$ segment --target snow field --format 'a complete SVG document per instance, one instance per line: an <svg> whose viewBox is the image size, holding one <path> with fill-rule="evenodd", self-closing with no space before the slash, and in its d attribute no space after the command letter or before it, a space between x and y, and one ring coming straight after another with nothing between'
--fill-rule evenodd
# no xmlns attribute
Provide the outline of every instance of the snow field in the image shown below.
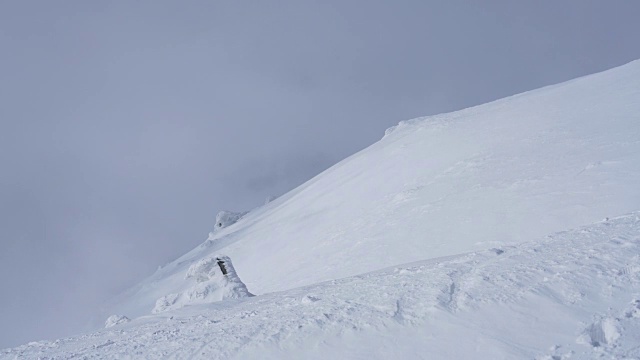
<svg viewBox="0 0 640 360"><path fill-rule="evenodd" d="M511 245L593 222L608 216L636 211L640 202L640 73L640 60L614 69L452 113L405 121L388 131L382 140L344 160L294 190L242 216L218 216L230 220L200 246L160 270L109 306L103 315L122 314L132 317L148 315L159 297L185 292L192 284L184 279L184 274L193 263L217 253L224 253L233 259L240 277L253 293L262 294L290 289L368 272L399 264Z"/></svg>
<svg viewBox="0 0 640 360"><path fill-rule="evenodd" d="M112 317L108 329L67 339L37 342L0 351L0 359L71 358L225 359L229 358L292 359L360 358L367 359L409 358L414 359L640 359L640 163L640 60L618 68L452 113L405 121L387 131L382 140L344 160L299 187L247 213L220 212L213 233L198 247L168 264L106 306L102 315L123 314L135 320L128 322ZM229 276L222 276L217 261L221 252L234 259Z"/></svg>
<svg viewBox="0 0 640 360"><path fill-rule="evenodd" d="M188 306L181 309L143 317L96 333L50 342L37 342L0 352L1 359L44 358L66 359L77 358L157 358L180 359L195 358L222 359L235 358L290 359L301 358L318 359L327 357L381 359L392 357L435 359L459 358L526 359L628 359L640 357L640 213L633 213L574 230L558 233L537 241L439 259L434 259L276 293L203 305Z"/></svg>

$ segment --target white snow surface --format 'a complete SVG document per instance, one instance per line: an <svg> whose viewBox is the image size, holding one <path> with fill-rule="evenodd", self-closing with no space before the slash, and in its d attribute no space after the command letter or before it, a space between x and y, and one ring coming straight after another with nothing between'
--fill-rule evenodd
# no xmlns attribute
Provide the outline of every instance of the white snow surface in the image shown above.
<svg viewBox="0 0 640 360"><path fill-rule="evenodd" d="M152 312L157 313L169 310L177 309L188 305L201 304L221 301L227 299L236 299L253 296L247 289L245 284L241 281L236 272L231 261L227 256L219 255L215 255L200 260L191 266L188 270L185 278L195 280L192 287L183 292L166 295L157 300L154 308ZM225 268L225 273L222 272L221 265Z"/></svg>
<svg viewBox="0 0 640 360"><path fill-rule="evenodd" d="M215 224L214 227L214 231L210 232L208 240L214 240L216 237L216 231L222 229L231 225L235 223L245 215L249 212L235 212L223 210L219 212L216 216Z"/></svg>
<svg viewBox="0 0 640 360"><path fill-rule="evenodd" d="M220 211L216 216L216 223L214 227L216 230L224 228L229 226L235 223L244 216L248 212L238 212L224 211Z"/></svg>
<svg viewBox="0 0 640 360"><path fill-rule="evenodd" d="M125 316L117 315L113 315L109 317L108 317L106 321L105 322L105 328L109 328L120 324L126 323L130 321L130 319Z"/></svg>
<svg viewBox="0 0 640 360"><path fill-rule="evenodd" d="M224 253L232 259L239 275L252 293L261 294L293 288L364 273L394 265L513 244L640 209L640 60L618 68L452 113L405 121L387 131L383 139L337 164L294 190L248 213L226 227L219 229L200 246L160 269L153 275L117 299L106 309L101 318L114 313L135 317L150 313L159 297L186 291L191 285L183 276L193 263L217 253Z"/></svg>
<svg viewBox="0 0 640 360"><path fill-rule="evenodd" d="M640 355L640 211L627 215L520 244L402 265L365 274L260 296L188 307L160 314L141 317L128 323L94 333L60 340L35 342L15 348L0 351L0 359L99 359L104 358L195 359L401 359L638 359Z"/></svg>
<svg viewBox="0 0 640 360"><path fill-rule="evenodd" d="M203 244L163 267L143 282L111 301L100 317L120 313L135 320L96 333L50 342L36 342L0 352L0 358L327 358L534 358L543 359L640 357L640 193L640 60L618 68L452 113L405 121L387 131L383 139L339 163L294 190L216 230ZM255 297L224 299L214 296L201 301L185 301L152 315L157 300L191 293L197 285L213 280L206 267L221 252L233 259L237 275Z"/></svg>

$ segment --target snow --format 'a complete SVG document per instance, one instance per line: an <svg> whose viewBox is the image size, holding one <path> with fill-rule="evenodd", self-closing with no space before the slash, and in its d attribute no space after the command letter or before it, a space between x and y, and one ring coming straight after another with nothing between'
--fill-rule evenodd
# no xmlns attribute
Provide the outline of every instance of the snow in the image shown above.
<svg viewBox="0 0 640 360"><path fill-rule="evenodd" d="M113 315L108 318L107 319L105 323L105 328L113 327L113 326L129 322L131 320L125 316L117 315Z"/></svg>
<svg viewBox="0 0 640 360"><path fill-rule="evenodd" d="M510 358L551 359L640 357L640 191L640 60L622 67L456 112L405 121L387 130L380 141L346 159L301 186L247 213L220 212L210 237L194 250L159 268L155 274L110 302L102 314L124 314L134 320L104 330L61 340L36 342L0 352L0 358L274 358ZM230 265L226 276L218 264L219 258Z"/></svg>
<svg viewBox="0 0 640 360"><path fill-rule="evenodd" d="M159 270L149 278L114 301L103 314L120 313L135 317L150 314L158 297L183 292L192 285L184 281L184 273L194 262L217 253L224 253L232 258L240 276L252 294L265 294L364 273L398 264L511 245L613 216L637 210L640 203L640 69L640 60L622 67L452 113L405 121L387 131L383 139L337 164L294 190L218 229L200 246Z"/></svg>
<svg viewBox="0 0 640 360"><path fill-rule="evenodd" d="M37 342L0 352L0 358L136 358L140 357L178 359L191 358L224 359L232 358L291 359L361 358L374 359L403 358L444 359L459 358L506 359L583 359L590 358L619 359L640 357L640 319L637 315L640 302L640 211L623 216L520 244L397 266L365 274L260 296L193 306L136 319L129 323L90 334L54 341Z"/></svg>
<svg viewBox="0 0 640 360"><path fill-rule="evenodd" d="M265 198L264 205L265 205L275 200L276 198L277 200L277 196L271 195L270 195Z"/></svg>
<svg viewBox="0 0 640 360"><path fill-rule="evenodd" d="M248 213L246 212L233 212L224 210L219 212L216 216L215 224L214 227L214 231L209 233L209 240L215 240L216 236L216 231L227 227L235 223L245 215Z"/></svg>
<svg viewBox="0 0 640 360"><path fill-rule="evenodd" d="M224 211L220 211L216 216L216 220L215 229L221 229L229 226L235 223L248 212L236 212Z"/></svg>
<svg viewBox="0 0 640 360"><path fill-rule="evenodd" d="M195 284L190 288L185 291L178 293L166 295L157 300L152 313L157 313L169 310L176 309L189 305L210 303L220 301L227 299L235 299L253 296L247 289L245 284L239 278L229 257L221 255L214 255L201 260L197 262L188 269L185 279L195 279Z"/></svg>

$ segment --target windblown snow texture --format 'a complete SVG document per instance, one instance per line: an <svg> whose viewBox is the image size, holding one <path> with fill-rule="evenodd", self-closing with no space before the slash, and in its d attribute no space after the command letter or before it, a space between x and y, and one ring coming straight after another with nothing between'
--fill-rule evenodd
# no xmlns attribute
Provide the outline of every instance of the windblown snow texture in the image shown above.
<svg viewBox="0 0 640 360"><path fill-rule="evenodd" d="M640 237L640 212L627 215L526 243L397 266L366 274L256 297L183 308L175 311L144 317L96 333L53 341L36 342L0 352L1 359L70 358L154 358L183 359L187 358L220 359L240 358L285 359L365 358L370 359L408 358L417 359L589 359L593 358L620 359L640 357Z"/></svg>
<svg viewBox="0 0 640 360"><path fill-rule="evenodd" d="M216 238L216 232L219 230L227 227L234 224L245 215L248 213L246 212L233 212L224 210L219 212L216 216L215 223L213 231L209 233L208 241L214 241Z"/></svg>
<svg viewBox="0 0 640 360"><path fill-rule="evenodd" d="M229 257L221 255L215 255L203 259L197 262L190 267L187 272L185 278L194 280L194 285L185 291L166 295L157 300L152 312L157 313L169 310L176 309L189 305L210 303L227 299L236 299L253 296L247 289L238 276Z"/></svg>
<svg viewBox="0 0 640 360"><path fill-rule="evenodd" d="M51 342L36 342L0 352L0 358L115 358L119 357L178 358L434 358L519 358L554 359L595 358L640 358L640 206L640 61L622 67L456 112L406 121L387 131L383 139L341 162L296 189L217 228L206 241L112 301L102 315L122 314L135 320L99 332ZM220 252L234 259L233 275L226 280L221 267L216 268Z"/></svg>
<svg viewBox="0 0 640 360"><path fill-rule="evenodd" d="M125 316L117 315L113 315L108 318L107 319L105 323L105 328L108 328L117 325L129 322L131 320Z"/></svg>
<svg viewBox="0 0 640 360"><path fill-rule="evenodd" d="M220 211L216 216L216 221L214 229L218 230L227 227L235 223L248 212L240 212Z"/></svg>
<svg viewBox="0 0 640 360"><path fill-rule="evenodd" d="M294 190L243 216L232 225L218 230L200 246L171 263L115 301L101 317L116 313L134 317L148 314L160 297L184 291L192 285L184 280L184 274L193 263L217 253L223 253L231 257L242 280L254 294L263 294L359 274L398 264L515 244L638 209L640 196L640 60L622 67L456 112L407 121L388 131L382 140L341 162Z"/></svg>

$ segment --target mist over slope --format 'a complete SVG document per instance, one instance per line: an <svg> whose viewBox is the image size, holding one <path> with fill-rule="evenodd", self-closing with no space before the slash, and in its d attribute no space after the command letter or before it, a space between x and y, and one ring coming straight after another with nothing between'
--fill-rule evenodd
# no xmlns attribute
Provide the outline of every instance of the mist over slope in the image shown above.
<svg viewBox="0 0 640 360"><path fill-rule="evenodd" d="M248 213L224 212L218 217L207 240L111 302L99 319L110 328L98 332L54 341L35 342L0 352L0 358L148 357L153 358L314 358L362 356L369 358L534 358L539 359L640 357L636 339L640 336L640 147L640 60L611 70L456 112L407 121L389 129L380 141L341 162L296 189Z"/></svg>
<svg viewBox="0 0 640 360"><path fill-rule="evenodd" d="M387 131L383 139L337 164L296 189L247 214L236 223L218 231L199 247L164 267L118 300L111 312L134 317L149 313L159 297L183 291L190 285L184 279L185 272L193 262L215 253L223 253L233 260L239 275L254 294L277 291L362 273L398 264L515 243L636 210L640 201L640 113L640 60L617 68L456 112L405 121Z"/></svg>
<svg viewBox="0 0 640 360"><path fill-rule="evenodd" d="M194 262L215 254L224 254L232 258L237 272L252 293L259 295L368 272L399 264L513 244L636 210L640 200L640 60L617 68L456 112L405 121L388 130L380 141L344 160L287 194L246 214L236 223L218 230L200 246L160 269L152 276L114 301L105 314L114 313L135 317L150 313L159 297L183 292L194 285L185 280L185 273Z"/></svg>

